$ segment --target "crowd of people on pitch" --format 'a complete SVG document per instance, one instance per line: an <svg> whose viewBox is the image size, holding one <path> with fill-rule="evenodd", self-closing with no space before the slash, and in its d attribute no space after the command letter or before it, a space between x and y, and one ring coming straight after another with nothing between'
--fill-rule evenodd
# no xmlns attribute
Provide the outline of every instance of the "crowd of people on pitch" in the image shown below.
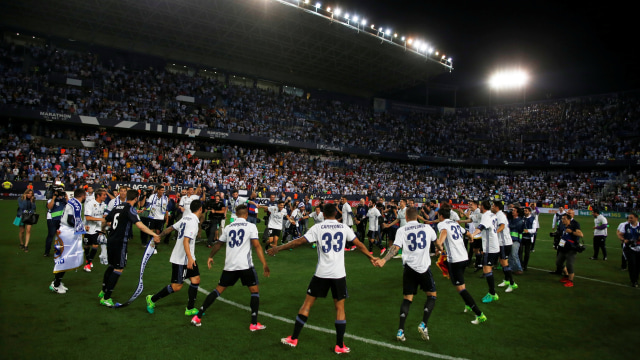
<svg viewBox="0 0 640 360"><path fill-rule="evenodd" d="M70 186L86 182L107 184L111 181L205 185L225 192L238 187L262 192L280 192L306 193L318 196L329 194L417 198L422 199L478 199L488 193L504 194L505 201L532 202L536 201L546 204L565 204L576 207L598 206L610 210L628 210L637 208L636 172L524 170L516 171L501 169L471 169L387 161L341 155L316 154L292 150L287 151L219 143L214 141L203 142L103 131L60 129L53 125L28 125L26 121L19 124L11 122L0 129L0 178L12 181L45 182L57 179ZM75 147L65 148L63 152L60 146L45 145L42 137L47 138L80 139L89 140L95 144L93 148ZM215 158L198 157L196 151L217 154Z"/></svg>
<svg viewBox="0 0 640 360"><path fill-rule="evenodd" d="M0 46L0 105L44 109L48 111L192 127L208 128L229 132L312 142L340 146L357 146L372 150L462 158L490 158L516 161L531 160L565 161L586 159L597 160L638 158L640 154L637 142L624 133L633 132L639 101L637 94L624 94L485 108L461 108L448 114L398 113L376 113L370 108L335 100L309 99L288 94L229 84L204 76L170 72L164 69L148 68L137 70L115 64L112 59L101 59L96 54L75 52L49 47L21 47L3 42ZM78 86L52 81L54 75L86 81L92 86ZM194 103L179 102L175 97L183 95L205 100Z"/></svg>

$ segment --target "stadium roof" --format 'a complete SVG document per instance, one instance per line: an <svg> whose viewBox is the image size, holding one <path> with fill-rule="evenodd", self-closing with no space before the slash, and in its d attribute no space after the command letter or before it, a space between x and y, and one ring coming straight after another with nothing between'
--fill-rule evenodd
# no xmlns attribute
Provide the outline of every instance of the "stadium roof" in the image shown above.
<svg viewBox="0 0 640 360"><path fill-rule="evenodd" d="M21 0L0 3L0 21L3 26L45 35L159 56L169 60L193 63L304 88L315 88L362 96L382 96L413 86L449 69L436 61L428 61L425 57L365 33L272 0L162 0L73 0L55 1Z"/></svg>

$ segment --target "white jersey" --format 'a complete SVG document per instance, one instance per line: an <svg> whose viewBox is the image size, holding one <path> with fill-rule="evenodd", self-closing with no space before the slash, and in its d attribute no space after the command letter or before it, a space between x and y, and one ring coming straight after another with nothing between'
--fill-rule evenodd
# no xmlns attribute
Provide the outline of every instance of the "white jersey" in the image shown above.
<svg viewBox="0 0 640 360"><path fill-rule="evenodd" d="M121 200L120 196L118 196L116 197L110 201L107 207L106 213L108 214L110 212L117 206L125 202L124 200Z"/></svg>
<svg viewBox="0 0 640 360"><path fill-rule="evenodd" d="M98 221L94 221L86 220L87 215L88 216L96 218L102 218L105 213L107 206L104 202L100 203L94 200L89 201L85 203L84 207L85 223L90 227L86 234L96 234L96 231L101 230L102 222Z"/></svg>
<svg viewBox="0 0 640 360"><path fill-rule="evenodd" d="M466 231L455 221L448 219L438 223L438 231L446 230L447 236L444 242L444 246L447 253L447 258L449 263L456 263L468 260L468 256L464 242L464 234Z"/></svg>
<svg viewBox="0 0 640 360"><path fill-rule="evenodd" d="M252 246L251 241L259 238L257 227L253 224L248 222L243 218L237 218L234 222L226 226L219 241L227 243L224 271L231 271L244 270L253 268L252 252L251 250Z"/></svg>
<svg viewBox="0 0 640 360"><path fill-rule="evenodd" d="M499 246L508 246L513 244L510 233L510 229L509 227L508 220L505 213L501 210L495 214L497 219L497 225L496 230L503 224L505 225L503 230L501 232L497 233L499 241Z"/></svg>
<svg viewBox="0 0 640 360"><path fill-rule="evenodd" d="M90 194L88 193L86 193L85 203L87 203L87 202L95 200L95 192Z"/></svg>
<svg viewBox="0 0 640 360"><path fill-rule="evenodd" d="M269 206L268 210L270 213L268 228L278 230L282 230L283 224L283 219L286 217L287 213L286 209L278 210L278 205Z"/></svg>
<svg viewBox="0 0 640 360"><path fill-rule="evenodd" d="M483 252L488 254L493 253L499 253L499 245L497 235L497 216L490 211L487 211L483 213L480 225L484 226L484 229L482 231L482 246Z"/></svg>
<svg viewBox="0 0 640 360"><path fill-rule="evenodd" d="M324 220L324 216L322 212L318 213L316 213L315 211L311 213L310 218L312 218L314 220L314 224L319 224L323 222Z"/></svg>
<svg viewBox="0 0 640 360"><path fill-rule="evenodd" d="M196 260L195 251L195 243L199 226L199 219L192 213L191 213L184 216L176 223L171 226L178 231L177 239L170 257L170 262L179 265L188 265L188 260L184 246L184 238L189 238L189 246L192 258Z"/></svg>
<svg viewBox="0 0 640 360"><path fill-rule="evenodd" d="M355 240L356 236L352 229L348 226L339 222L334 219L329 219L310 228L304 236L309 243L317 243L318 258L318 262L315 274L316 277L330 279L339 279L346 276L344 261L344 247L346 242Z"/></svg>
<svg viewBox="0 0 640 360"><path fill-rule="evenodd" d="M164 195L160 197L156 194L152 194L146 201L146 206L149 210L149 218L157 220L164 220L167 209L168 201L168 197Z"/></svg>
<svg viewBox="0 0 640 360"><path fill-rule="evenodd" d="M429 225L418 223L416 220L408 222L402 227L397 230L396 237L394 245L403 249L402 256L403 264L408 266L418 273L422 273L426 272L431 264L430 253L430 244L437 239L435 231Z"/></svg>
<svg viewBox="0 0 640 360"><path fill-rule="evenodd" d="M594 219L594 226L597 227L603 225L608 225L608 222L606 218L601 214L600 214L595 218ZM601 229L594 229L594 236L607 236L608 234L607 228Z"/></svg>
<svg viewBox="0 0 640 360"><path fill-rule="evenodd" d="M234 198L229 199L229 209L231 213L231 218L236 218L236 209L239 205L248 204L248 198L246 198L238 196L236 199L232 199Z"/></svg>
<svg viewBox="0 0 640 360"><path fill-rule="evenodd" d="M380 228L378 219L382 216L380 212L376 207L373 207L368 210L367 214L369 226L369 231L374 231L376 232L380 230Z"/></svg>
<svg viewBox="0 0 640 360"><path fill-rule="evenodd" d="M195 195L187 196L183 196L180 201L179 206L181 206L184 208L183 215L184 216L192 213L190 209L190 205L192 201L197 200L201 199L200 198L199 196L194 194Z"/></svg>
<svg viewBox="0 0 640 360"><path fill-rule="evenodd" d="M403 227L407 224L406 217L406 213L407 207L403 207L405 208L399 209L397 211L397 218L399 221L399 227Z"/></svg>
<svg viewBox="0 0 640 360"><path fill-rule="evenodd" d="M472 221L469 225L469 230L472 234L473 233L480 223L482 216L481 209L477 208L470 214L470 218ZM477 239L481 238L481 234L480 234L475 237Z"/></svg>
<svg viewBox="0 0 640 360"><path fill-rule="evenodd" d="M296 222L295 226L299 226L298 225L299 221L302 217L303 216L301 211L297 208L291 212L290 218ZM294 226L290 221L287 221L286 225L288 225L286 227Z"/></svg>
<svg viewBox="0 0 640 360"><path fill-rule="evenodd" d="M352 213L352 209L348 202L344 202L346 203L342 206L342 223L348 226L352 226L353 225L353 221L352 216L350 213Z"/></svg>
<svg viewBox="0 0 640 360"><path fill-rule="evenodd" d="M459 221L460 219L460 218L457 212L452 209L451 208L450 214L450 218L448 219L455 221Z"/></svg>
<svg viewBox="0 0 640 360"><path fill-rule="evenodd" d="M64 226L69 228L73 230L75 225L67 223L67 218L68 220L69 216L74 217L74 207L69 203L67 203L64 209L63 216L62 214L61 221L61 226ZM84 222L84 217L83 220Z"/></svg>

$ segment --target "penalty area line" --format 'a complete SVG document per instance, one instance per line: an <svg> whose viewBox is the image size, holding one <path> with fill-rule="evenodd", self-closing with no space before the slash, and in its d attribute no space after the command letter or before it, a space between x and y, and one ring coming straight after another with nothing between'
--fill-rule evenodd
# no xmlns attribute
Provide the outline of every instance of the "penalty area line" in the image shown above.
<svg viewBox="0 0 640 360"><path fill-rule="evenodd" d="M434 353L426 351L399 346L345 333L344 337L363 342L368 344L375 345L398 351L402 351L415 354L439 359L454 360L466 360L468 359ZM262 316L277 320L290 324L294 324L294 320L289 319L262 311L259 312L260 316ZM250 307L231 301L219 296L216 300L247 311L251 311ZM304 327L317 331L329 334L335 334L335 330L328 329L312 325L306 324ZM211 293L199 286L198 290L205 295L209 295ZM190 283L187 279L185 282Z"/></svg>

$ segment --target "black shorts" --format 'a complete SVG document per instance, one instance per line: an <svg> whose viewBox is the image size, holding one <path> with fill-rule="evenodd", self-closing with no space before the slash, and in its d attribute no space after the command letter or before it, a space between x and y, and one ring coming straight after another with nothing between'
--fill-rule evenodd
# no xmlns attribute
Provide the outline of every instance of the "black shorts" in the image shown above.
<svg viewBox="0 0 640 360"><path fill-rule="evenodd" d="M500 259L507 260L508 260L512 250L512 245L506 245L504 246L500 246Z"/></svg>
<svg viewBox="0 0 640 360"><path fill-rule="evenodd" d="M88 246L94 245L98 245L98 240L99 234L97 233L95 234L84 234L84 244Z"/></svg>
<svg viewBox="0 0 640 360"><path fill-rule="evenodd" d="M158 230L162 231L163 229L164 224L164 220L162 219L149 219L149 229L154 230Z"/></svg>
<svg viewBox="0 0 640 360"><path fill-rule="evenodd" d="M493 266L497 265L500 254L499 252L497 253L484 253L482 265L485 266Z"/></svg>
<svg viewBox="0 0 640 360"><path fill-rule="evenodd" d="M386 232L388 236L388 240L392 242L395 241L396 235L398 228L392 227L388 227L388 228L384 230L382 230Z"/></svg>
<svg viewBox="0 0 640 360"><path fill-rule="evenodd" d="M184 283L184 279L195 277L200 275L199 270L197 263L194 264L193 269L187 269L187 265L177 264L172 263L172 270L171 283L180 284Z"/></svg>
<svg viewBox="0 0 640 360"><path fill-rule="evenodd" d="M430 268L423 273L419 273L410 267L405 264L403 274L403 295L413 295L417 294L418 286L422 290L426 292L436 292L436 288L434 279L432 274Z"/></svg>
<svg viewBox="0 0 640 360"><path fill-rule="evenodd" d="M480 238L476 238L478 239L473 239L472 246L473 249L481 249L482 247L482 239Z"/></svg>
<svg viewBox="0 0 640 360"><path fill-rule="evenodd" d="M127 240L123 240L109 239L107 243L107 248L108 264L116 269L121 269L125 268L127 260Z"/></svg>
<svg viewBox="0 0 640 360"><path fill-rule="evenodd" d="M268 231L269 237L280 237L281 235L281 230L275 229L273 229L269 228Z"/></svg>
<svg viewBox="0 0 640 360"><path fill-rule="evenodd" d="M465 285L464 278L464 272L467 265L468 261L462 261L460 262L452 263L448 263L449 273L450 279L453 285L456 286Z"/></svg>
<svg viewBox="0 0 640 360"><path fill-rule="evenodd" d="M342 300L347 298L348 294L346 282L346 277L335 279L321 278L313 276L309 284L307 292L308 295L318 298L325 298L327 295L330 288L333 299L338 300Z"/></svg>
<svg viewBox="0 0 640 360"><path fill-rule="evenodd" d="M368 233L368 238L371 239L378 239L379 235L379 231L373 231L369 230Z"/></svg>
<svg viewBox="0 0 640 360"><path fill-rule="evenodd" d="M223 271L219 281L218 285L224 287L228 287L233 286L239 278L243 286L255 286L259 284L257 273L254 267L245 270L229 271Z"/></svg>

